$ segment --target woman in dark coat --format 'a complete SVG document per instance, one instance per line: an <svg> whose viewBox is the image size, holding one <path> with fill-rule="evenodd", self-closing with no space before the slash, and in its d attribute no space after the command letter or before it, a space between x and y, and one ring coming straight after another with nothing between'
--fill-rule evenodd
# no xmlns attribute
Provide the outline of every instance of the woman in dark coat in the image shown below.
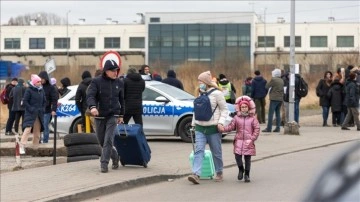
<svg viewBox="0 0 360 202"><path fill-rule="evenodd" d="M339 126L342 124L343 120L344 117L342 113L342 109L343 101L345 96L343 86L344 85L340 83L340 79L337 77L336 77L331 85L331 86L327 94L328 98L330 99L332 116L332 123L334 127Z"/></svg>
<svg viewBox="0 0 360 202"><path fill-rule="evenodd" d="M25 92L26 88L24 85L24 80L22 79L18 79L18 84L13 88L12 89L10 93L10 97L13 100L12 111L15 112L15 120L14 129L17 134L18 132L20 119L21 117L22 123L24 120L24 114L25 108L23 104L23 99Z"/></svg>
<svg viewBox="0 0 360 202"><path fill-rule="evenodd" d="M327 95L328 92L330 88L332 81L333 74L329 71L326 71L324 74L324 78L320 80L316 88L316 95L320 98L320 102L319 105L322 106L323 125L323 127L325 127L329 126L327 123L328 116L329 114L329 110L331 105L330 100Z"/></svg>
<svg viewBox="0 0 360 202"><path fill-rule="evenodd" d="M45 95L41 83L41 78L35 74L31 74L31 81L29 82L29 86L26 90L24 96L23 103L25 107L25 115L23 123L23 134L21 139L20 148L20 154L25 154L25 146L28 140L28 137L31 132L33 133L33 145L39 145L40 135L44 128L44 112L46 100Z"/></svg>

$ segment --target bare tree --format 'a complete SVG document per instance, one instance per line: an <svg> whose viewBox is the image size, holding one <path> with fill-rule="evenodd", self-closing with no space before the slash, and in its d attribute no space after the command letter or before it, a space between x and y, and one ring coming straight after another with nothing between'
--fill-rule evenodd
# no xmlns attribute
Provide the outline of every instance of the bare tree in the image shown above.
<svg viewBox="0 0 360 202"><path fill-rule="evenodd" d="M30 25L30 21L33 20L35 20L38 26L39 25L55 25L66 24L66 19L62 18L55 14L51 13L39 12L41 13L35 13L22 15L15 17L11 17L8 22L8 25L20 25L18 26L25 25Z"/></svg>

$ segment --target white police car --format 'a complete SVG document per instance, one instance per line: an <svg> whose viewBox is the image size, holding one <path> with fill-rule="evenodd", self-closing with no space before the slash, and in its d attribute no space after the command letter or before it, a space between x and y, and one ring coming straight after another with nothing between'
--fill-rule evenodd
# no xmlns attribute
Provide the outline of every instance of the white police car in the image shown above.
<svg viewBox="0 0 360 202"><path fill-rule="evenodd" d="M146 81L146 87L142 95L143 101L143 122L144 132L147 136L152 135L171 135L180 136L183 141L187 142L191 142L190 135L190 131L193 113L193 102L195 98L194 96L184 91L164 83L156 81ZM78 124L82 124L81 115L75 103L75 96L78 85L67 87L71 91L59 100L59 105L57 109L57 132L62 133L76 133ZM232 107L229 111L235 111Z"/></svg>

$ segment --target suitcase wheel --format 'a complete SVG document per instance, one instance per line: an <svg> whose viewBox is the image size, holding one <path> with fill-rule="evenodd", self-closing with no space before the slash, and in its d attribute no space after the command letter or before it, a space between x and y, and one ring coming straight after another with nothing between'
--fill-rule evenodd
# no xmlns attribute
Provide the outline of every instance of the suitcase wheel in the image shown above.
<svg viewBox="0 0 360 202"><path fill-rule="evenodd" d="M125 164L120 158L120 162L122 166L125 166Z"/></svg>
<svg viewBox="0 0 360 202"><path fill-rule="evenodd" d="M147 163L144 162L143 164L144 168L147 168Z"/></svg>

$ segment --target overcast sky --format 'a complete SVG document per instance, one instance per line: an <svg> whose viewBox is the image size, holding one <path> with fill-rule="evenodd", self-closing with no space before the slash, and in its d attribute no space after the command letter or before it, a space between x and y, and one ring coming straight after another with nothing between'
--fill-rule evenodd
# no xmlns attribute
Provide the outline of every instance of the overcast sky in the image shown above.
<svg viewBox="0 0 360 202"><path fill-rule="evenodd" d="M136 13L157 12L246 12L253 11L260 15L264 15L264 8L266 8L266 22L276 22L277 17L283 17L288 23L290 20L290 0L264 1L181 1L177 0L169 1L89 1L82 0L74 1L34 1L0 0L0 11L1 24L6 24L11 17L32 13L43 12L52 13L56 14L66 20L66 14L69 10L69 24L77 24L79 18L86 18L86 24L104 24L107 18L111 18L122 24L139 22L140 18ZM308 0L304 1L296 0L296 22L326 22L330 16L335 18L336 22L360 22L360 0L348 1L312 1Z"/></svg>

